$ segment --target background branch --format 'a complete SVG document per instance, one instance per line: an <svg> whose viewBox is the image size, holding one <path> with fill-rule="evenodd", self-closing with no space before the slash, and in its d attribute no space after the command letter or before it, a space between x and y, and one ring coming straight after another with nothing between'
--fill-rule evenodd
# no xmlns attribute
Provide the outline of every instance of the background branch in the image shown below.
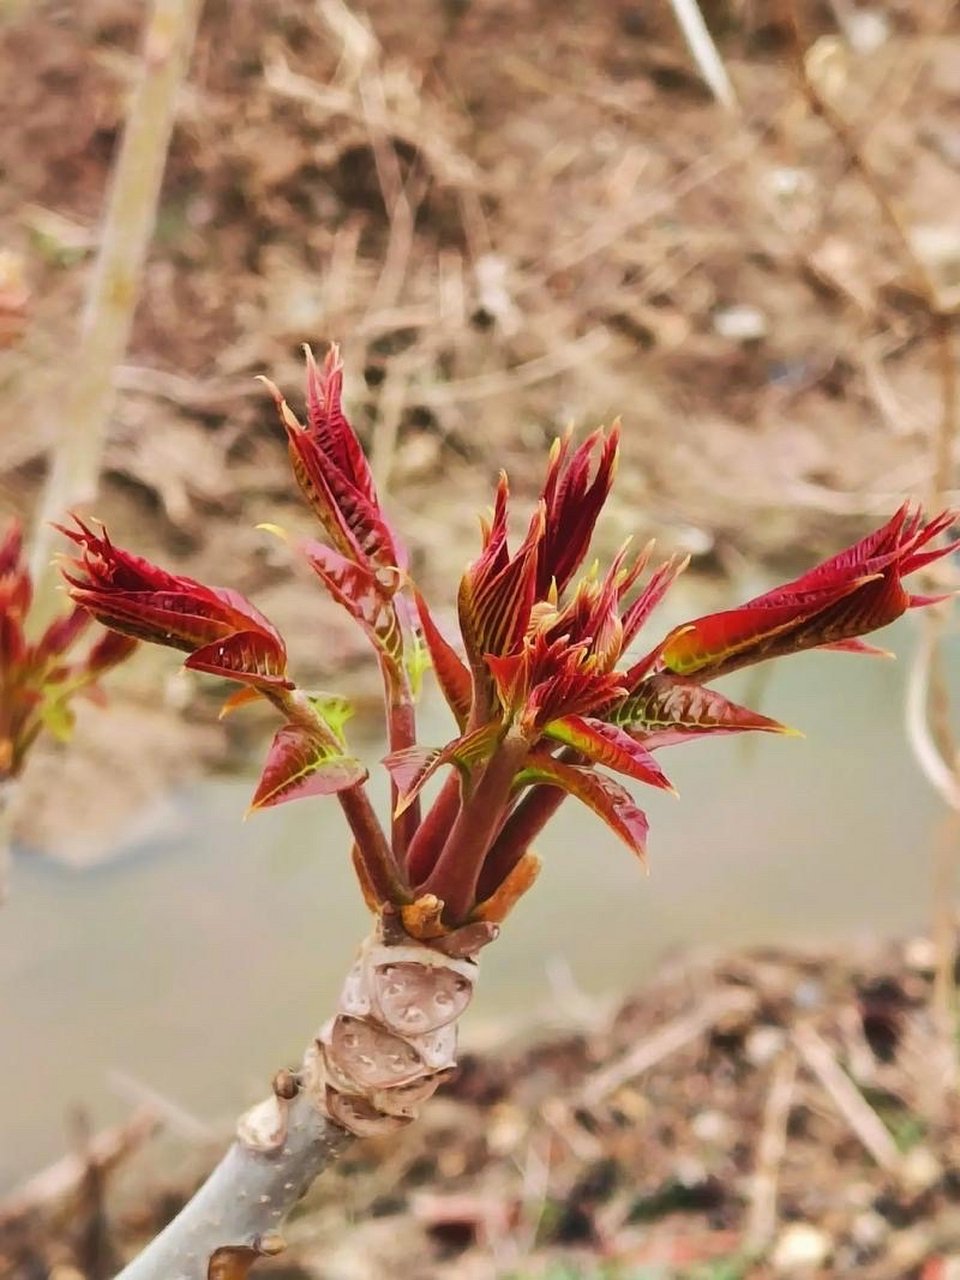
<svg viewBox="0 0 960 1280"><path fill-rule="evenodd" d="M934 934L937 944L937 1004L944 1037L955 1046L956 997L954 970L956 924L950 888L954 878L958 816L960 812L960 756L952 730L949 696L942 674L942 641L950 616L950 604L924 610L918 644L908 676L905 703L905 735L921 771L950 811L950 820L937 842L934 896ZM931 463L926 497L932 511L941 510L952 487L953 458L958 426L958 378L953 339L956 308L944 302L935 279L915 247L907 225L889 191L844 118L811 77L797 8L792 4L790 11L798 76L809 106L826 124L843 149L847 162L860 176L897 241L914 289L927 315L935 347L941 392L939 422L930 443Z"/></svg>
<svg viewBox="0 0 960 1280"><path fill-rule="evenodd" d="M32 570L36 591L34 616L41 627L56 611L59 576L50 564L53 533L48 522L61 518L68 507L85 505L95 497L115 394L114 375L127 350L143 266L152 236L179 90L187 70L203 0L155 0L145 31L139 80L134 91L110 185L100 245L74 351L67 364L65 385L60 388L61 400L50 410L60 421L32 545Z"/></svg>

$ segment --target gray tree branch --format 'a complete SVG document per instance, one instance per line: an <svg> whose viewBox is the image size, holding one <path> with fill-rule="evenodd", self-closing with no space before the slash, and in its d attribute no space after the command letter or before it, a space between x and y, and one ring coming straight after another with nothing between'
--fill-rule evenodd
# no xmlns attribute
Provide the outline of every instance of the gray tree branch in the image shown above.
<svg viewBox="0 0 960 1280"><path fill-rule="evenodd" d="M380 921L376 935L364 943L342 989L336 1012L308 1047L299 1073L281 1071L275 1079L273 1095L241 1118L235 1143L207 1181L169 1226L123 1270L118 1280L232 1280L243 1276L256 1256L280 1253L284 1246L279 1229L314 1180L357 1138L391 1131L415 1120L421 1106L456 1066L457 1022L472 998L477 969L474 952L496 935L495 927L474 925L427 945L408 936L395 921Z"/></svg>

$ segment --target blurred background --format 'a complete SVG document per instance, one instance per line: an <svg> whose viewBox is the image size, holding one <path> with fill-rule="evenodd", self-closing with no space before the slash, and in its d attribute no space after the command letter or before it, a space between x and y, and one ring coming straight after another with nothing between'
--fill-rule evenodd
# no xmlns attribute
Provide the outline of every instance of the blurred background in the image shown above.
<svg viewBox="0 0 960 1280"><path fill-rule="evenodd" d="M845 0L552 3L548 0L205 0L182 87L129 345L116 368L94 512L117 539L172 569L247 593L284 632L297 681L354 699L353 741L372 766L381 756L377 674L351 621L316 591L258 522L312 533L259 372L300 403L303 343L343 345L346 407L366 446L385 504L412 551L414 574L442 620L453 622L456 587L501 467L510 472L518 525L536 498L550 441L571 422L580 433L623 415L623 458L598 541L605 556L629 533L693 558L655 629L744 599L859 536L910 496L948 502L954 495L949 326L960 296L960 20L952 2ZM73 1106L97 1132L152 1104L172 1131L167 1167L186 1179L184 1148L214 1140L329 1009L364 923L337 806L314 801L241 821L271 723L253 712L217 723L222 688L177 670L177 655L146 649L109 680L109 708L82 707L71 749L46 742L31 761L19 795L9 899L0 916L0 1196L64 1152ZM952 873L943 811L904 734L904 695L920 632L910 619L883 636L898 664L814 653L726 682L723 691L803 730L807 739L695 744L669 760L683 799L649 796L651 873L647 878L598 823L571 807L541 842L546 872L490 954L466 1033L471 1049L526 1045L533 1033L593 1035L624 996L681 953L796 944L852 952L880 936L906 938L919 974L935 970L923 936L950 911ZM0 510L32 520L60 437L117 145L141 72L147 5L137 0L3 1L0 16ZM925 1268L949 1250L893 1262L884 1238L863 1255L822 1252L809 1275L954 1276ZM451 726L428 691L422 739L443 743ZM630 1276L795 1274L788 1269L697 1272L677 1266ZM457 1252L412 1274L474 1275ZM943 640L946 706L957 650L949 622ZM367 1255L358 1269L295 1273L380 1275ZM494 1274L519 1265L515 1239Z"/></svg>

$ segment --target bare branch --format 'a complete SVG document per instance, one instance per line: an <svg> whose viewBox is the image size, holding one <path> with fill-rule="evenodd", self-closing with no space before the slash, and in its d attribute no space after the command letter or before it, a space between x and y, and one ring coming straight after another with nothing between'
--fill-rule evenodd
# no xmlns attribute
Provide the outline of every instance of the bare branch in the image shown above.
<svg viewBox="0 0 960 1280"><path fill-rule="evenodd" d="M36 585L37 617L42 625L56 610L58 576L50 564L52 535L48 522L61 518L68 507L87 503L95 496L115 393L115 372L127 349L143 266L154 227L162 178L175 116L177 96L187 68L203 0L155 0L145 34L139 82L135 89L112 177L99 250L81 322L79 338L68 365L56 416L61 421L33 542L32 573Z"/></svg>
<svg viewBox="0 0 960 1280"><path fill-rule="evenodd" d="M737 111L739 107L732 84L705 22L696 0L670 0L673 10L691 54L703 78L717 100L729 111Z"/></svg>
<svg viewBox="0 0 960 1280"><path fill-rule="evenodd" d="M387 1133L410 1122L456 1064L457 1022L471 1000L477 967L473 952L496 934L493 929L446 953L410 938L397 925L381 922L377 935L366 941L343 987L336 1013L308 1046L300 1072L280 1071L274 1081L272 1096L249 1111L239 1122L236 1141L208 1180L172 1223L122 1272L119 1280L208 1280L212 1276L230 1276L229 1260L250 1262L257 1256L284 1248L279 1232L288 1215L315 1179L343 1153L355 1138ZM456 933L436 943L456 943Z"/></svg>
<svg viewBox="0 0 960 1280"><path fill-rule="evenodd" d="M891 1172L900 1171L901 1157L893 1138L883 1122L839 1064L826 1041L810 1026L800 1026L793 1032L793 1040L804 1062L816 1077L854 1133L879 1166Z"/></svg>

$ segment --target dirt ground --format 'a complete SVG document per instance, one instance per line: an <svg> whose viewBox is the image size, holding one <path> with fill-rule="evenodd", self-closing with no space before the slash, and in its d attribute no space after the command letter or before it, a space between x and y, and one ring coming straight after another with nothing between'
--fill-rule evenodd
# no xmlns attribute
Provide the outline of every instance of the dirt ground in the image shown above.
<svg viewBox="0 0 960 1280"><path fill-rule="evenodd" d="M285 1232L289 1250L254 1273L286 1280L534 1280L773 1280L777 1277L951 1280L960 1269L960 1136L954 1020L943 1016L950 980L931 942L921 939L861 956L766 951L669 971L610 1017L581 1006L580 1026L559 1038L464 1059L458 1077L428 1106L421 1121L388 1140L359 1144L322 1180ZM171 1215L214 1156L186 1140L176 1108L158 1109L167 1137L146 1140L152 1119L142 1114L123 1130L99 1139L100 1159L77 1159L65 1174L52 1171L0 1207L0 1274L13 1280L103 1280Z"/></svg>
<svg viewBox="0 0 960 1280"><path fill-rule="evenodd" d="M717 573L748 564L810 561L929 484L941 394L930 322L909 260L844 148L802 95L787 6L716 0L704 7L739 99L735 113L717 106L699 78L667 3L556 6L548 0L374 0L350 9L340 0L208 0L170 155L159 218L128 360L117 372L119 397L97 512L121 539L194 576L247 591L282 627L306 681L363 664L362 643L332 605L304 602L303 587L258 521L306 528L271 409L253 375L266 370L297 399L300 343L343 342L349 405L427 591L450 602L498 468L508 466L522 504L535 492L549 439L570 420L585 428L624 415L624 462L602 536L611 547L628 532L693 552L695 569ZM0 501L29 516L57 428L57 385L69 372L69 354L131 76L143 6L128 0L88 0L81 6L10 1L0 11L0 228L9 310L0 362L6 426L0 433ZM848 122L852 137L889 193L946 307L960 291L960 24L954 4L917 0L869 6L839 1L796 5L809 78ZM169 656L143 655L119 683L118 721L82 717L76 763L38 752L23 806L22 837L70 857L100 856L120 823L160 789L230 759L231 740L212 724L214 702L173 677ZM116 807L82 802L91 777L133 725L145 745L137 778ZM33 802L55 779L75 797L69 829ZM181 730L171 730L167 709L189 705Z"/></svg>

